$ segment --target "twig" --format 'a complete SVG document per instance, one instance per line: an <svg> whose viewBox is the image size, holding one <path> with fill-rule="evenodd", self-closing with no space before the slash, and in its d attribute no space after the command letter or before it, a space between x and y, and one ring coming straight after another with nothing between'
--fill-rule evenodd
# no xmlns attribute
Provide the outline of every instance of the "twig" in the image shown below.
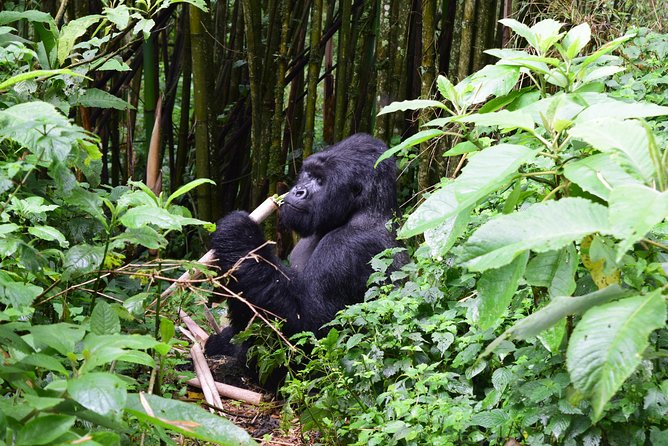
<svg viewBox="0 0 668 446"><path fill-rule="evenodd" d="M205 316L210 326L214 332L216 334L220 334L221 330L220 326L219 326L210 310L208 306L205 305L204 310L205 308Z"/></svg>
<svg viewBox="0 0 668 446"><path fill-rule="evenodd" d="M227 398L249 403L251 404L258 405L262 403L264 396L263 394L222 383L214 381L215 387L220 396ZM187 384L197 388L202 388L200 381L196 378L187 381Z"/></svg>

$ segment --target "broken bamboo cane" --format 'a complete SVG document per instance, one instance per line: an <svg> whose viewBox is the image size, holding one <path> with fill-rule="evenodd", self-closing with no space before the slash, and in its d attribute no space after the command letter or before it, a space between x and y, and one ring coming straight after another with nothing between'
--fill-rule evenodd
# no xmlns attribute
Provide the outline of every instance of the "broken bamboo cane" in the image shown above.
<svg viewBox="0 0 668 446"><path fill-rule="evenodd" d="M273 196L268 198L253 211L249 216L254 221L259 223L266 219L270 215L277 210L281 202L282 196ZM161 299L164 299L171 295L180 286L184 283L197 278L202 274L196 270L192 274L187 271L183 274L164 291L161 295ZM210 250L197 262L206 265L212 265L215 261L215 255L213 250Z"/></svg>

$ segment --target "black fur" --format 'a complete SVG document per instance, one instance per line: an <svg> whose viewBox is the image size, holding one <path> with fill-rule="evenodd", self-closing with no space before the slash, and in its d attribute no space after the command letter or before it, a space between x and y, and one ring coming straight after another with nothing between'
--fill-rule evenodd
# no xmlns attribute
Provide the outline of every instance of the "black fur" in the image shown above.
<svg viewBox="0 0 668 446"><path fill-rule="evenodd" d="M320 335L321 327L334 318L335 314L346 306L363 300L368 278L372 271L369 263L373 256L388 248L397 246L394 236L385 226L397 210L394 160L385 160L374 169L375 160L387 149L384 143L366 134L357 134L325 150L309 157L304 163L296 182L279 211L282 224L295 231L302 237L289 256L291 267L284 266L267 245L255 252L263 259L245 259L233 274L229 287L253 304L285 319L283 330L287 336L303 331L310 331ZM221 271L229 271L238 260L265 243L260 226L251 220L246 212L236 211L219 220L213 240L213 246ZM219 335L211 337L205 346L207 354L243 355L244 349L230 344L230 338L246 327L253 315L245 303L229 298L228 302L231 325Z"/></svg>

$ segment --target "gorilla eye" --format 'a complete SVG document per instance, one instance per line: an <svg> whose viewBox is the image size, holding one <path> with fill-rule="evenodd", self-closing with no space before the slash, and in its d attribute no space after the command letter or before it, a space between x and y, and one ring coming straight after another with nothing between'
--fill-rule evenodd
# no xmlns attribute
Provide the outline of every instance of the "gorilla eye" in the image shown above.
<svg viewBox="0 0 668 446"><path fill-rule="evenodd" d="M317 184L320 186L322 186L323 182L323 179L320 177L316 177L315 179Z"/></svg>

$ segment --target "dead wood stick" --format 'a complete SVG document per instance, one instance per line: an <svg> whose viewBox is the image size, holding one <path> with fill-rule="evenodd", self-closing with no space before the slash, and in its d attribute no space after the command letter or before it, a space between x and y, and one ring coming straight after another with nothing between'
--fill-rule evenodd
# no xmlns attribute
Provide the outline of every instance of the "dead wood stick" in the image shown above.
<svg viewBox="0 0 668 446"><path fill-rule="evenodd" d="M197 377L202 385L201 387L206 401L215 408L222 408L222 402L219 394L216 388L215 383L207 362L204 356L202 349L198 343L194 343L190 351Z"/></svg>
<svg viewBox="0 0 668 446"><path fill-rule="evenodd" d="M205 331L186 313L181 309L179 311L179 316L181 320L186 326L190 332L200 344L204 344L210 335Z"/></svg>
<svg viewBox="0 0 668 446"><path fill-rule="evenodd" d="M232 399L256 405L260 405L263 399L263 394L249 390L226 384L214 381L215 387L220 395L226 398ZM196 378L187 381L187 384L197 388L202 388L200 381Z"/></svg>
<svg viewBox="0 0 668 446"><path fill-rule="evenodd" d="M269 197L249 215L252 220L259 223L266 219L270 215L278 209L280 197L279 198ZM189 280L198 278L201 274L200 272L196 270L192 274L187 271L168 287L161 295L161 299L167 298L169 296L181 285ZM210 250L197 262L206 265L212 265L215 261L215 255L212 249Z"/></svg>

